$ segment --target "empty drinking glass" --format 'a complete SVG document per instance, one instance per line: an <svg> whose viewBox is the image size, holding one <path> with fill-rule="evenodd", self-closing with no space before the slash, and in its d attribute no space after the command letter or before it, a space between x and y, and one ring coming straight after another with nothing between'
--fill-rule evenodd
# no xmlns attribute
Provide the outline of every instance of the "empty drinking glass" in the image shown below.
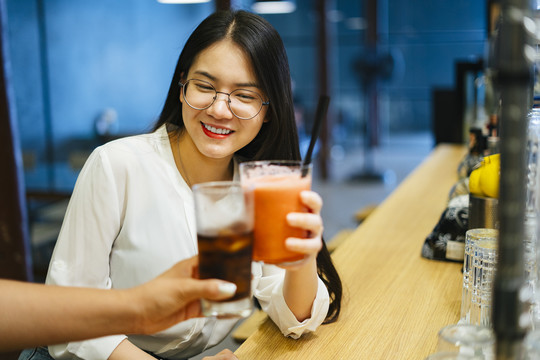
<svg viewBox="0 0 540 360"><path fill-rule="evenodd" d="M492 299L492 295L498 256L497 243L497 239L482 239L475 242L473 246L472 277L472 287L470 317L470 323L488 326L491 326Z"/></svg>
<svg viewBox="0 0 540 360"><path fill-rule="evenodd" d="M459 355L456 359L464 359L489 360L494 358L494 335L493 330L485 326L466 324L455 324L444 327L440 330L438 336L438 353L456 354Z"/></svg>
<svg viewBox="0 0 540 360"><path fill-rule="evenodd" d="M477 229L467 230L466 235L464 253L463 280L462 297L460 322L465 323L471 323L470 314L472 295L472 273L473 247L476 242L480 240L491 240L496 241L498 234L498 230L494 229L481 228Z"/></svg>

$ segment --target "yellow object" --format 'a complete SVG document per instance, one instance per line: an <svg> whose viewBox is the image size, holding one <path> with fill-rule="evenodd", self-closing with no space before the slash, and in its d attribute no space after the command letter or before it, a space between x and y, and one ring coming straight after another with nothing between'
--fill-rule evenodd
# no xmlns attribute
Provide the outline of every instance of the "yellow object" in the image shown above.
<svg viewBox="0 0 540 360"><path fill-rule="evenodd" d="M487 157L482 161L483 165L483 170L480 177L480 186L485 196L493 198L498 198L499 194L500 165L500 154L496 154Z"/></svg>
<svg viewBox="0 0 540 360"><path fill-rule="evenodd" d="M498 198L499 194L500 164L500 154L496 154L485 157L482 161L479 168L472 171L469 178L469 189L471 194L479 196L483 196L493 198Z"/></svg>

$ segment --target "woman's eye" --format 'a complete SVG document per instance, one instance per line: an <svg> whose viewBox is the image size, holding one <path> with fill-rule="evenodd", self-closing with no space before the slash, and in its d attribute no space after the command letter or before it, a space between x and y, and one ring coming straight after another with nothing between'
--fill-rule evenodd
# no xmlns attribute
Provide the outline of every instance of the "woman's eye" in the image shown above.
<svg viewBox="0 0 540 360"><path fill-rule="evenodd" d="M246 102L247 101L252 101L256 99L257 98L253 95L248 93L237 93L233 96L239 100Z"/></svg>
<svg viewBox="0 0 540 360"><path fill-rule="evenodd" d="M203 91L213 91L213 88L210 86L198 84L196 85L198 90Z"/></svg>

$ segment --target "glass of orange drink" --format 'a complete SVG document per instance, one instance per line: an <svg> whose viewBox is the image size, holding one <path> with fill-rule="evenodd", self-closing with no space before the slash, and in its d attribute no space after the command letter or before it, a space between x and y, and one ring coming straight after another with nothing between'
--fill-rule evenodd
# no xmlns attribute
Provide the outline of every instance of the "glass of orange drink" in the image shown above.
<svg viewBox="0 0 540 360"><path fill-rule="evenodd" d="M312 173L312 164L303 164L299 161L277 160L269 161L250 161L241 163L239 167L242 186L250 188L253 192L255 217L254 224L254 237L253 260L275 265L293 265L300 262L304 259L304 255L287 249L285 245L285 240L290 237L305 238L309 235L305 230L290 226L286 219L287 214L293 212L307 212L308 210L301 200L300 191L311 189Z"/></svg>

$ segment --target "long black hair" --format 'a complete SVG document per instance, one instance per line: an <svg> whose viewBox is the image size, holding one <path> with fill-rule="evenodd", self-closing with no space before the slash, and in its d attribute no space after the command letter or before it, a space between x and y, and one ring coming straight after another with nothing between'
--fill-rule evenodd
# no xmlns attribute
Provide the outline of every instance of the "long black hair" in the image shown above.
<svg viewBox="0 0 540 360"><path fill-rule="evenodd" d="M197 55L213 44L225 39L230 39L241 47L250 60L259 86L270 102L266 115L266 121L257 135L250 143L236 153L242 158L248 160L301 160L297 130L294 118L294 110L289 67L287 56L281 37L271 24L261 17L246 11L227 10L215 12L201 22L188 39L179 57L163 109L154 127L154 131L164 124L175 124L181 133L185 128L182 117L179 83L188 72ZM333 264L327 248L323 240L323 247L317 257L317 266L319 276L325 284L330 294L330 306L325 323L336 322L341 309L342 287L341 280Z"/></svg>

